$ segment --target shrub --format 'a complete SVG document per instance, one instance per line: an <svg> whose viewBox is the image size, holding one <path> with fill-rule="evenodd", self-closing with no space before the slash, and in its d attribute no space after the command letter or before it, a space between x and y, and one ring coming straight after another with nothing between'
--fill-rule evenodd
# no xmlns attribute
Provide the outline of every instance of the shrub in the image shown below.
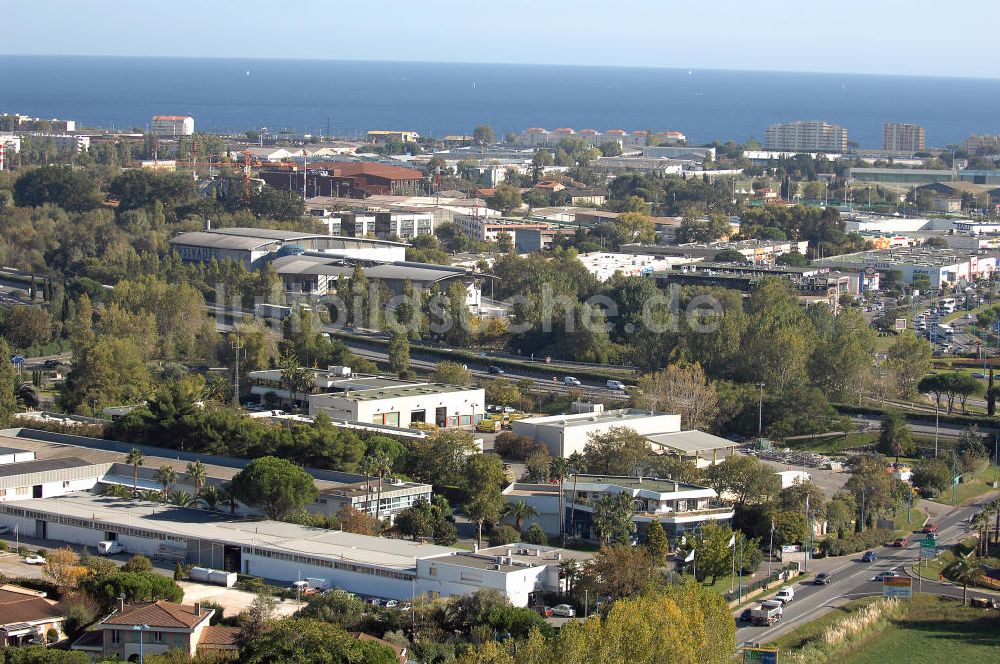
<svg viewBox="0 0 1000 664"><path fill-rule="evenodd" d="M504 458L508 458L519 461L524 461L532 454L541 451L548 451L543 445L534 441L528 437L517 435L509 431L504 431L497 435L494 442L494 449L495 453Z"/></svg>
<svg viewBox="0 0 1000 664"><path fill-rule="evenodd" d="M124 572L135 573L147 573L153 571L153 566L151 562L146 556L139 554L133 556L123 565L122 570Z"/></svg>
<svg viewBox="0 0 1000 664"><path fill-rule="evenodd" d="M511 526L506 525L502 525L494 528L489 536L489 542L490 546L500 546L512 543L517 542L521 539L521 535L516 529Z"/></svg>
<svg viewBox="0 0 1000 664"><path fill-rule="evenodd" d="M538 523L533 523L526 531L523 537L523 541L527 543L546 546L548 543L547 536Z"/></svg>
<svg viewBox="0 0 1000 664"><path fill-rule="evenodd" d="M184 570L182 565L179 561L176 565L173 575L174 581L179 581L184 580L185 576Z"/></svg>

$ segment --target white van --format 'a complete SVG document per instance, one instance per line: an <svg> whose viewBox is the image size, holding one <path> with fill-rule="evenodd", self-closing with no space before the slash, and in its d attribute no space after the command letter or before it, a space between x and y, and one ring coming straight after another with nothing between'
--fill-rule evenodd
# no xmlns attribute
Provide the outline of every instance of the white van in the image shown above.
<svg viewBox="0 0 1000 664"><path fill-rule="evenodd" d="M794 599L794 588L791 586L784 586L777 592L774 598L777 602L778 601L782 602L782 604L786 604L790 602Z"/></svg>
<svg viewBox="0 0 1000 664"><path fill-rule="evenodd" d="M607 380L606 386L608 390L619 391L626 391L626 387L623 382L616 380Z"/></svg>
<svg viewBox="0 0 1000 664"><path fill-rule="evenodd" d="M117 541L100 541L97 546L97 552L101 555L112 555L124 552L124 547Z"/></svg>

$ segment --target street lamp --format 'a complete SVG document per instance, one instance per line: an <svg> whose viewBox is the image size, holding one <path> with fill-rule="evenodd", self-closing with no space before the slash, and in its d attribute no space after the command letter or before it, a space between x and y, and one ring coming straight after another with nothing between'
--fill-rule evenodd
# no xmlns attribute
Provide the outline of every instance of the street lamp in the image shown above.
<svg viewBox="0 0 1000 664"><path fill-rule="evenodd" d="M132 631L138 632L139 644L139 664L143 664L144 659L143 646L143 632L150 630L149 625L143 624L136 624L132 626Z"/></svg>
<svg viewBox="0 0 1000 664"><path fill-rule="evenodd" d="M760 438L762 434L762 408L763 390L765 386L764 382L758 382L757 386L759 390L759 397L758 420L758 438Z"/></svg>

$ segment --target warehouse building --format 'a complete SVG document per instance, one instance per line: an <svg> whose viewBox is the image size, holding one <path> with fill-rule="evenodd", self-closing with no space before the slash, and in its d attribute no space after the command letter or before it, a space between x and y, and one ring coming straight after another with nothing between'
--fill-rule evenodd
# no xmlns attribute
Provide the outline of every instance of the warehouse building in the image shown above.
<svg viewBox="0 0 1000 664"><path fill-rule="evenodd" d="M481 286L476 274L464 268L404 261L373 264L360 264L367 280L385 285L395 295L401 295L407 281L416 290L430 290L436 283L446 293L453 282L461 283L466 291L466 304L475 311L482 303ZM335 258L315 252L278 257L273 262L273 266L283 283L284 291L294 293L324 296L335 292L338 279L352 277L359 262L355 260Z"/></svg>
<svg viewBox="0 0 1000 664"><path fill-rule="evenodd" d="M309 395L309 415L324 413L333 418L398 427L407 427L414 423L428 423L442 428L471 427L485 415L485 389L371 376L356 376L331 383L328 392Z"/></svg>
<svg viewBox="0 0 1000 664"><path fill-rule="evenodd" d="M993 250L981 251L946 248L934 248L921 245L916 247L905 247L882 250L873 250L818 259L813 264L852 271L870 271L882 273L892 271L900 273L904 282L912 284L916 275L926 275L931 288L940 288L982 279L990 279L997 269L997 261L1000 257L1000 252Z"/></svg>
<svg viewBox="0 0 1000 664"><path fill-rule="evenodd" d="M240 262L252 269L260 266L264 260L286 253L318 252L333 256L374 261L405 261L405 244L376 239L345 237L270 229L237 227L181 233L168 241L185 262L208 262L213 259L220 261L228 259Z"/></svg>
<svg viewBox="0 0 1000 664"><path fill-rule="evenodd" d="M453 548L406 540L375 537L266 520L251 521L235 520L198 510L80 493L56 499L25 500L0 504L0 524L44 538L93 547L102 541L118 541L129 554L142 554L152 558L173 560L290 583L303 578L322 579L327 586L362 594L397 599L411 598L426 592L446 596L468 594L487 587L504 592L515 605L526 606L532 593L545 588L547 565L513 561L509 557L481 555Z"/></svg>
<svg viewBox="0 0 1000 664"><path fill-rule="evenodd" d="M681 430L680 414L658 414L650 411L631 409L621 409L601 412L592 412L527 418L514 421L512 427L515 434L525 436L546 446L551 456L568 457L575 452L582 452L591 435L600 435L616 427L627 427L643 435Z"/></svg>

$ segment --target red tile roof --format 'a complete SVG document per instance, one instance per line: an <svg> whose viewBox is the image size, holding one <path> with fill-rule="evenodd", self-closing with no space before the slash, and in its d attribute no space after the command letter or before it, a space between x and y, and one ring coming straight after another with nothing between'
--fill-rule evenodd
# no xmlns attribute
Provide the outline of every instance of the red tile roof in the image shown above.
<svg viewBox="0 0 1000 664"><path fill-rule="evenodd" d="M30 622L62 617L64 613L58 610L55 602L33 594L2 588L0 592L0 625L4 625L22 622Z"/></svg>
<svg viewBox="0 0 1000 664"><path fill-rule="evenodd" d="M198 644L198 648L220 649L228 649L237 647L240 629L236 627L232 627L218 625L214 626L207 626L202 630L200 639Z"/></svg>
<svg viewBox="0 0 1000 664"><path fill-rule="evenodd" d="M611 129L606 132L608 134L620 134L622 135L626 133L624 130L618 129Z"/></svg>
<svg viewBox="0 0 1000 664"><path fill-rule="evenodd" d="M158 600L154 602L129 605L122 611L116 611L103 621L104 625L130 625L143 624L153 627L176 628L184 628L191 629L208 618L210 610L204 609L199 616L195 614L195 607L191 605L176 604L162 600Z"/></svg>
<svg viewBox="0 0 1000 664"><path fill-rule="evenodd" d="M367 162L326 162L310 164L310 168L328 170L332 175L348 177L362 175L368 175L391 180L421 180L424 174L418 170L384 164Z"/></svg>

